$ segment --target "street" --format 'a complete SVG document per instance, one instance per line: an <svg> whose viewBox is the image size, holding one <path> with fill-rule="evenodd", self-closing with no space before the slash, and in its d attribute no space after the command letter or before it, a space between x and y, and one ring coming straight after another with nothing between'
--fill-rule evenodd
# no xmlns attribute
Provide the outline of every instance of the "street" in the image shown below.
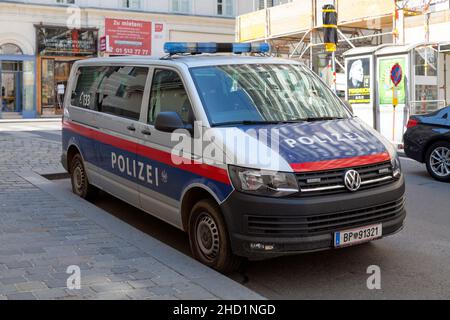
<svg viewBox="0 0 450 320"><path fill-rule="evenodd" d="M434 181L428 174L424 166L406 158L402 158L402 164L407 183L407 204L408 214L405 229L398 234L378 241L350 248L278 258L271 260L246 263L243 273L234 273L231 278L262 295L270 299L450 299L450 185ZM144 232L183 253L189 255L189 248L187 236L177 229L105 193L101 193L94 204ZM366 283L368 277L367 268L372 265L380 266L382 281L382 290L368 290ZM59 187L70 191L70 179L54 181Z"/></svg>

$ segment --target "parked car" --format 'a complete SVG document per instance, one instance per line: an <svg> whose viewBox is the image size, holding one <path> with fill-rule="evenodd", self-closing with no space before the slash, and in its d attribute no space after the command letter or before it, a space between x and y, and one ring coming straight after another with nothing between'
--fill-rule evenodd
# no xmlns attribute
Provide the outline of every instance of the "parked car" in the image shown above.
<svg viewBox="0 0 450 320"><path fill-rule="evenodd" d="M375 240L400 232L405 218L405 184L396 148L382 136L353 115L343 102L308 68L299 62L265 56L253 57L230 55L200 54L202 45L208 53L219 51L243 52L249 44L194 44L172 43L165 46L169 56L163 58L139 57L103 58L76 62L71 73L65 104L62 140L62 163L71 175L73 192L83 198L93 197L97 189L103 190L167 222L188 233L193 256L204 264L223 272L234 270L242 258L263 259L298 253L341 248ZM174 157L180 138L195 146L203 130L215 137L211 145L215 150L214 155L200 146Z"/></svg>
<svg viewBox="0 0 450 320"><path fill-rule="evenodd" d="M438 181L446 182L450 182L450 107L428 114L411 116L407 125L407 130L404 136L405 153L408 157L421 163L425 163L429 174Z"/></svg>

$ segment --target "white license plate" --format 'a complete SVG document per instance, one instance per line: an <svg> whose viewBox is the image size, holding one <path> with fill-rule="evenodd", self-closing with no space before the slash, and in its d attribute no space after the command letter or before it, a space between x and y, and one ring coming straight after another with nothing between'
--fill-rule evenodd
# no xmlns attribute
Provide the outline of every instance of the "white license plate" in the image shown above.
<svg viewBox="0 0 450 320"><path fill-rule="evenodd" d="M344 231L336 232L334 238L335 243L335 247L343 247L371 241L382 237L382 224L375 225Z"/></svg>

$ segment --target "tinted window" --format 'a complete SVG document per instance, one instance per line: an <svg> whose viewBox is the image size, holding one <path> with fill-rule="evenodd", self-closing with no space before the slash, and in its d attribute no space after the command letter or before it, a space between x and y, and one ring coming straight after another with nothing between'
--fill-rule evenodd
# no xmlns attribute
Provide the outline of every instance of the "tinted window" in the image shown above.
<svg viewBox="0 0 450 320"><path fill-rule="evenodd" d="M78 78L76 88L72 94L71 104L78 107L85 108L93 110L99 110L97 104L95 100L96 94L99 84L102 80L106 72L110 68L106 67L83 67L78 70Z"/></svg>
<svg viewBox="0 0 450 320"><path fill-rule="evenodd" d="M168 112L170 111L178 113L186 124L192 122L192 108L186 91L180 77L176 72L169 70L155 70L152 86L148 122L153 125L157 115L161 112Z"/></svg>
<svg viewBox="0 0 450 320"><path fill-rule="evenodd" d="M148 68L128 66L120 67L116 66L110 67L84 67L79 69L76 89L72 96L72 105L97 111L137 120L139 119L140 113L148 72Z"/></svg>

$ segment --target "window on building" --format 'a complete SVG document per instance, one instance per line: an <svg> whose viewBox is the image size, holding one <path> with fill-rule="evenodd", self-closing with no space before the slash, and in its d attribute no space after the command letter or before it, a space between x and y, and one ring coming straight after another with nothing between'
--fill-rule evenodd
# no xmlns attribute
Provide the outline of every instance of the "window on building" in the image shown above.
<svg viewBox="0 0 450 320"><path fill-rule="evenodd" d="M146 82L148 74L148 68L128 66L121 67L115 66L113 67L83 67L79 69L76 88L72 95L72 105L92 110L106 113L134 120L139 119Z"/></svg>
<svg viewBox="0 0 450 320"><path fill-rule="evenodd" d="M61 4L75 4L75 0L56 0L56 3Z"/></svg>
<svg viewBox="0 0 450 320"><path fill-rule="evenodd" d="M292 2L292 0L254 0L254 6L255 10L261 10L265 8L268 8L282 4Z"/></svg>
<svg viewBox="0 0 450 320"><path fill-rule="evenodd" d="M157 116L160 112L175 112L179 114L185 124L190 123L193 116L190 101L180 76L175 71L169 70L155 70L152 86L149 112L148 117L148 123L153 125Z"/></svg>
<svg viewBox="0 0 450 320"><path fill-rule="evenodd" d="M172 6L171 10L174 12L179 13L189 13L191 10L191 1L189 0L172 0Z"/></svg>
<svg viewBox="0 0 450 320"><path fill-rule="evenodd" d="M234 0L217 0L217 14L223 16L234 16Z"/></svg>
<svg viewBox="0 0 450 320"><path fill-rule="evenodd" d="M22 51L17 45L8 43L6 44L0 45L0 55L22 55L23 53Z"/></svg>
<svg viewBox="0 0 450 320"><path fill-rule="evenodd" d="M122 8L135 9L140 9L141 7L141 1L139 0L121 0L122 4Z"/></svg>

